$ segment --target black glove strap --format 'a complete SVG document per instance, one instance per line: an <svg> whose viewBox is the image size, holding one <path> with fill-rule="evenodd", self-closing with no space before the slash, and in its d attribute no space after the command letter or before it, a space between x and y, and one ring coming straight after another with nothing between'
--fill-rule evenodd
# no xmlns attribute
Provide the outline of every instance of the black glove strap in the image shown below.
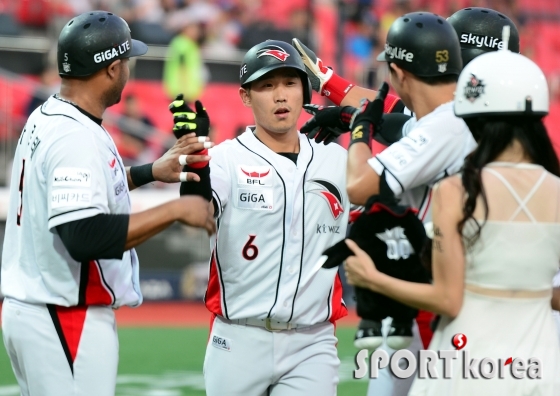
<svg viewBox="0 0 560 396"><path fill-rule="evenodd" d="M202 168L192 168L186 165L183 169L183 172L189 172L196 173L200 178L200 182L182 182L180 186L180 195L197 195L201 196L210 202L212 199L212 192L210 178L210 166L208 165Z"/></svg>
<svg viewBox="0 0 560 396"><path fill-rule="evenodd" d="M155 181L152 171L153 163L137 166L132 166L130 169L130 176L132 181L135 186L140 187L144 185Z"/></svg>
<svg viewBox="0 0 560 396"><path fill-rule="evenodd" d="M373 134L373 124L366 122L359 124L355 126L351 133L351 139L349 147L353 144L361 142L365 143L371 147L371 138Z"/></svg>

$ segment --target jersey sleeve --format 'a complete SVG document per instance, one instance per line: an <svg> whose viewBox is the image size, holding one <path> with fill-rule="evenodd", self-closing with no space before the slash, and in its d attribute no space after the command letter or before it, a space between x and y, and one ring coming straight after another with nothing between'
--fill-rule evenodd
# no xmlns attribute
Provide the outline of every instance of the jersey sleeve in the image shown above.
<svg viewBox="0 0 560 396"><path fill-rule="evenodd" d="M102 213L109 213L106 176L103 167L103 160L96 148L96 143L87 130L82 131L78 130L66 134L51 145L44 164L43 170L46 182L48 205L48 226L50 230L61 224L93 216Z"/></svg>
<svg viewBox="0 0 560 396"><path fill-rule="evenodd" d="M217 219L220 217L225 207L229 200L231 189L231 177L228 172L227 159L224 148L219 146L214 149L209 149L209 154L212 158L210 161L210 176L213 200L214 200L217 211L215 215Z"/></svg>
<svg viewBox="0 0 560 396"><path fill-rule="evenodd" d="M457 146L463 144L464 140L456 138L456 134L462 131L454 132L455 125L452 121L447 127L443 121L436 125L431 123L415 127L405 136L368 161L376 173L380 175L386 170L386 179L390 187L396 195L400 194L415 187L428 184L444 176L447 166L456 159L458 153L463 153L465 149Z"/></svg>

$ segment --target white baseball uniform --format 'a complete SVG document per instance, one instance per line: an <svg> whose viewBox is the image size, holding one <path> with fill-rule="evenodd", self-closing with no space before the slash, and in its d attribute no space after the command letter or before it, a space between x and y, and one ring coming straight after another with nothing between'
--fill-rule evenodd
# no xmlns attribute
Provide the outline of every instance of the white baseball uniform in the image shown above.
<svg viewBox="0 0 560 396"><path fill-rule="evenodd" d="M123 305L139 305L142 300L139 284L138 260L134 250L126 251L121 260L98 260L80 263L72 259L58 235L55 226L101 214L128 214L131 210L125 169L112 139L106 130L71 104L53 95L29 117L17 146L11 180L10 198L2 260L2 291L6 298L3 313L3 333L4 341L23 395L114 395L118 357L118 343L113 309Z"/></svg>
<svg viewBox="0 0 560 396"><path fill-rule="evenodd" d="M431 193L433 185L443 178L459 172L466 156L476 148L477 144L464 121L454 115L453 101L440 106L419 120L413 117L403 126L403 138L367 161L379 176L386 170L387 183L403 204L418 208L419 216L424 223L431 222ZM368 391L368 396L403 396L407 394L413 378L399 379L391 374L388 369L382 369L378 379L371 379ZM422 347L416 323L414 323L414 340L408 349L415 353ZM391 354L395 352L384 343L381 347ZM385 333L389 324L386 319L383 324Z"/></svg>
<svg viewBox="0 0 560 396"><path fill-rule="evenodd" d="M379 175L386 169L387 182L396 195L402 199L402 203L416 207L419 211L419 216L425 223L431 221L431 190L434 184L445 177L458 173L464 162L464 158L476 148L476 143L470 131L464 121L454 115L453 102L449 102L440 106L419 120L413 117L403 126L403 138L396 142L368 161L370 165Z"/></svg>
<svg viewBox="0 0 560 396"><path fill-rule="evenodd" d="M560 337L560 312L556 311L553 311L553 315L555 318L556 323L557 325L559 337ZM558 271L553 280L553 286L556 287L560 287L560 271Z"/></svg>
<svg viewBox="0 0 560 396"><path fill-rule="evenodd" d="M296 163L284 156L274 152L256 138L251 126L237 139L224 142L210 150L211 181L214 199L218 206L218 230L213 238L209 282L205 300L206 306L216 316L207 348L204 367L207 395L335 395L338 381L338 361L333 322L347 313L342 299L342 287L336 269L315 271L314 267L324 250L345 237L350 205L345 189L346 150L335 144L326 146L310 141L305 135L299 134L300 150Z"/></svg>

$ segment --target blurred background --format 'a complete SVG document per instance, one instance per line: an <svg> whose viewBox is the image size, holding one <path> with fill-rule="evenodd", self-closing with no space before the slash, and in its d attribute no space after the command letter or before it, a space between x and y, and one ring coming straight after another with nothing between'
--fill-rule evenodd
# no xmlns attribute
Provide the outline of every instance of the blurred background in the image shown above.
<svg viewBox="0 0 560 396"><path fill-rule="evenodd" d="M359 85L375 88L387 77L385 68L374 60L382 49L387 31L395 18L409 11L427 10L446 17L466 6L483 6L499 10L513 19L521 33L521 52L535 60L546 73L551 89L551 113L545 121L560 153L560 0L195 0L0 0L0 241L3 240L11 165L16 143L28 115L50 95L58 91L60 81L56 67L56 41L63 24L76 15L91 10L101 9L114 12L128 21L133 37L149 44L148 54L131 62L131 78L123 94L123 100L105 113L104 124L113 137L126 165L136 165L154 161L173 144L172 119L166 106L181 91L189 101L202 100L211 117L213 142L234 138L252 122L251 112L242 106L237 93L240 62L246 50L265 39L289 40L297 36L339 73ZM209 246L207 237L197 230L175 225L138 248L142 266L142 287L146 300L201 300L205 291ZM153 183L132 193L133 211L141 210L177 196L179 186ZM315 94L314 103L324 103L324 99Z"/></svg>

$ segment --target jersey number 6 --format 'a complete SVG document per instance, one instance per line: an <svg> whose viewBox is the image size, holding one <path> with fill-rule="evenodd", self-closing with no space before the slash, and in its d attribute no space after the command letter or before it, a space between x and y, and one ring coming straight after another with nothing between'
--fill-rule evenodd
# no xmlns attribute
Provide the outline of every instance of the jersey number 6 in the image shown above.
<svg viewBox="0 0 560 396"><path fill-rule="evenodd" d="M249 239L244 246L242 252L243 257L247 260L251 261L255 259L258 255L258 250L257 246L252 244L256 237L256 235L249 235Z"/></svg>

